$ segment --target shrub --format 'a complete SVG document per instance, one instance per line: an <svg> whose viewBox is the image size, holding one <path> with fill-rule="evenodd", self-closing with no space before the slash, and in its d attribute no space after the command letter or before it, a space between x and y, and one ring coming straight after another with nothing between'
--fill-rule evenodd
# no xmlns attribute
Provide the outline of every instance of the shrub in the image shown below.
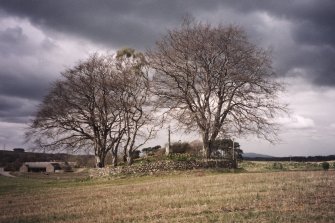
<svg viewBox="0 0 335 223"><path fill-rule="evenodd" d="M169 153L168 159L176 161L193 161L197 159L193 156L189 154L184 154L178 153L172 154L174 153L170 154Z"/></svg>
<svg viewBox="0 0 335 223"><path fill-rule="evenodd" d="M273 163L273 169L283 169L283 167L282 163L275 163L277 162Z"/></svg>
<svg viewBox="0 0 335 223"><path fill-rule="evenodd" d="M322 164L322 168L326 171L329 169L330 165L328 162L323 162Z"/></svg>
<svg viewBox="0 0 335 223"><path fill-rule="evenodd" d="M73 169L72 168L66 160L64 163L65 164L60 165L59 168L60 169L62 169L66 172L73 172Z"/></svg>
<svg viewBox="0 0 335 223"><path fill-rule="evenodd" d="M202 154L203 145L202 141L198 140L195 140L189 143L190 147L190 149L191 150L187 151L187 153L197 156L201 156Z"/></svg>
<svg viewBox="0 0 335 223"><path fill-rule="evenodd" d="M166 152L165 148L161 148L157 150L154 155L156 158L163 158L165 156L165 152Z"/></svg>
<svg viewBox="0 0 335 223"><path fill-rule="evenodd" d="M148 156L152 156L156 154L155 153L162 147L160 145L156 145L158 146L144 148L143 147L142 152Z"/></svg>
<svg viewBox="0 0 335 223"><path fill-rule="evenodd" d="M141 157L140 156L141 151L137 150L136 150L132 152L132 155L133 159L137 159Z"/></svg>
<svg viewBox="0 0 335 223"><path fill-rule="evenodd" d="M177 143L173 143L171 146L171 148L170 148L173 153L186 153L192 149L190 145L188 144L190 143L184 142L175 142Z"/></svg>

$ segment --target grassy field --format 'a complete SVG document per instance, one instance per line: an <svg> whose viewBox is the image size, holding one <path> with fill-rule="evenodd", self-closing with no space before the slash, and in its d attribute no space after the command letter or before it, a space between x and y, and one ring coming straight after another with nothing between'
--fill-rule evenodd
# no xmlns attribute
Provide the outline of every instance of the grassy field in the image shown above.
<svg viewBox="0 0 335 223"><path fill-rule="evenodd" d="M323 162L299 162L279 161L280 162L274 161L244 161L240 163L239 162L239 167L244 170L248 172L263 172L284 171L310 171L323 170L322 165ZM329 164L331 169L334 169L335 165L335 161L328 161Z"/></svg>
<svg viewBox="0 0 335 223"><path fill-rule="evenodd" d="M15 178L0 177L0 222L120 222L334 222L335 216L335 171L290 171L226 173L198 170L193 171L178 172L170 174L136 177L92 179L88 179L85 171L73 178L57 174L45 175L37 173L25 175Z"/></svg>

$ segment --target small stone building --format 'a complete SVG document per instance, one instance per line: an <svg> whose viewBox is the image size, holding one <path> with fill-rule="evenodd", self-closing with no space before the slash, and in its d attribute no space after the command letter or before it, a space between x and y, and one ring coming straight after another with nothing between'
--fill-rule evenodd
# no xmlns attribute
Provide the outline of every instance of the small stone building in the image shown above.
<svg viewBox="0 0 335 223"><path fill-rule="evenodd" d="M65 163L59 162L25 162L20 168L19 172L45 172L52 173L54 172L61 171L64 164Z"/></svg>

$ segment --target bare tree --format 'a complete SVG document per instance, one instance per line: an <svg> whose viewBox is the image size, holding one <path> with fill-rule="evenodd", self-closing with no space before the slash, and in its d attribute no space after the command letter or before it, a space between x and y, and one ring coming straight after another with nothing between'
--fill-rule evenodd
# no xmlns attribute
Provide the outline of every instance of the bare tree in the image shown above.
<svg viewBox="0 0 335 223"><path fill-rule="evenodd" d="M148 75L148 65L143 54L133 49L126 48L117 52L116 56L118 69L122 71L120 76L122 84L123 92L121 101L124 109L123 117L125 128L125 132L123 144L123 158L125 163L132 164L134 151L136 150L155 135L155 122L152 109L149 91L150 83Z"/></svg>
<svg viewBox="0 0 335 223"><path fill-rule="evenodd" d="M283 89L282 85L275 79L273 70L271 66L271 60L267 52L249 42L245 32L238 27L232 26L225 27L221 25L214 27L208 24L198 23L187 18L179 28L172 30L157 43L155 48L148 52L149 64L155 71L153 82L153 91L157 96L157 106L168 111L169 115L175 119L188 131L197 131L202 135L204 155L209 159L211 152L211 143L219 136L249 134L255 134L268 140L274 142L276 138L277 127L273 121L274 117L280 112L285 110L285 106L280 104L277 99L278 95Z"/></svg>
<svg viewBox="0 0 335 223"><path fill-rule="evenodd" d="M132 143L135 144L136 133L129 131L129 126L133 126L133 119L125 120L128 112L137 108L132 104L125 105L125 97L129 92L126 78L130 79L131 73L129 77L125 75L128 71L124 66L120 66L120 60L114 56L93 54L87 61L79 62L74 68L69 69L62 73L63 79L55 82L50 91L39 108L36 116L27 135L28 139L39 139L43 138L44 146L50 148L59 149L68 148L77 150L92 148L96 157L97 165L101 167L105 165L105 159L108 152L112 153L113 161L113 165L117 166L117 155L120 146L125 143L125 136L132 136ZM134 62L132 66L138 66ZM139 65L138 70L143 69ZM137 117L138 121L143 117Z"/></svg>

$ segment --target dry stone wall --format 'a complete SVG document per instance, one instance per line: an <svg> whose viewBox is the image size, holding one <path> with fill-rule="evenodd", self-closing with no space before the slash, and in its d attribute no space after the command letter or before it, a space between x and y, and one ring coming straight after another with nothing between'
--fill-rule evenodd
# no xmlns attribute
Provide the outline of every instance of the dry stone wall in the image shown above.
<svg viewBox="0 0 335 223"><path fill-rule="evenodd" d="M106 176L110 175L129 174L151 174L160 172L164 171L185 170L199 169L214 168L224 168L229 169L234 167L234 163L229 160L219 160L197 161L182 161L164 160L162 161L151 162L128 166L121 166L110 168L104 168L93 170L92 169L91 176Z"/></svg>

